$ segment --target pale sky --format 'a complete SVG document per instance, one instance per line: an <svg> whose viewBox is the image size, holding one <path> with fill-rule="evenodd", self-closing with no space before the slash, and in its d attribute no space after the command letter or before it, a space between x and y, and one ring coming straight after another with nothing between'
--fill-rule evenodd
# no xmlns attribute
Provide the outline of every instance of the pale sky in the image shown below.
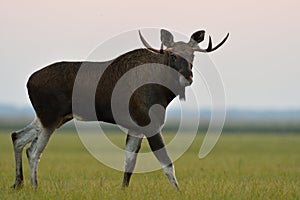
<svg viewBox="0 0 300 200"><path fill-rule="evenodd" d="M29 76L35 71L54 62L64 60L85 60L91 51L100 44L121 33L147 27L167 28L189 36L197 30L206 30L206 40L209 33L217 44L229 31L230 36L226 44L216 52L210 54L210 58L216 65L223 79L227 98L227 107L233 108L262 109L300 109L300 68L299 64L300 54L298 49L300 44L300 2L296 0L268 0L260 1L250 0L240 1L236 0L218 1L167 1L154 0L148 1L120 1L112 0L108 1L88 0L73 1L69 0L37 1L29 0L25 1L7 0L0 0L0 22L1 26L0 37L0 104L11 104L21 106L26 106L30 105L26 89L26 83ZM209 102L209 98L205 97L205 91L199 91L199 98L203 97L203 106ZM118 56L118 49L114 49L116 56ZM202 58L197 54L196 59Z"/></svg>

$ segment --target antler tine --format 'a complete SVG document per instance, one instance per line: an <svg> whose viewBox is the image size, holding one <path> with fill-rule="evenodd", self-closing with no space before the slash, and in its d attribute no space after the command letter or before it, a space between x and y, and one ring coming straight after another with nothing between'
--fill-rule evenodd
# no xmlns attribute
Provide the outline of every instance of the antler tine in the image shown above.
<svg viewBox="0 0 300 200"><path fill-rule="evenodd" d="M224 39L223 38L222 43L221 41L218 45L211 49L211 51L213 51L217 49L224 44L227 39L228 39L229 35L229 32ZM209 52L210 52L210 51L209 50Z"/></svg>
<svg viewBox="0 0 300 200"><path fill-rule="evenodd" d="M147 42L142 35L140 30L138 31L139 33L139 35L142 42L145 47L149 49L153 49Z"/></svg>
<svg viewBox="0 0 300 200"><path fill-rule="evenodd" d="M217 49L224 44L227 39L228 39L229 35L229 32L224 39L216 46L213 48L212 47L212 40L210 35L209 38L209 43L207 49L202 49L199 47L193 48L194 51L203 52L211 52Z"/></svg>
<svg viewBox="0 0 300 200"><path fill-rule="evenodd" d="M142 35L140 30L138 31L139 33L139 35L142 42L145 47L150 50L156 53L163 53L163 49L162 48L159 50L157 50L150 46L147 41L146 41Z"/></svg>
<svg viewBox="0 0 300 200"><path fill-rule="evenodd" d="M212 40L210 35L209 37L209 42L208 46L206 50L208 53L212 48Z"/></svg>

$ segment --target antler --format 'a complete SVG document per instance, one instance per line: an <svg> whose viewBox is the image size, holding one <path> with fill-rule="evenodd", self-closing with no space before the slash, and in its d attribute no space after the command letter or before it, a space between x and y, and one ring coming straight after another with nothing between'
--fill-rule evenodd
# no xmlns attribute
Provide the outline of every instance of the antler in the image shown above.
<svg viewBox="0 0 300 200"><path fill-rule="evenodd" d="M207 49L201 49L200 47L196 47L192 49L195 51L202 52L211 52L217 49L224 44L227 39L228 39L229 35L229 32L224 39L216 46L213 48L212 47L212 40L210 36L209 37L209 43Z"/></svg>
<svg viewBox="0 0 300 200"><path fill-rule="evenodd" d="M139 29L138 33L139 31L139 35L142 42L145 47L150 50L156 53L162 53L163 52L162 45L160 50L155 49L149 45L149 43L145 40L140 31Z"/></svg>

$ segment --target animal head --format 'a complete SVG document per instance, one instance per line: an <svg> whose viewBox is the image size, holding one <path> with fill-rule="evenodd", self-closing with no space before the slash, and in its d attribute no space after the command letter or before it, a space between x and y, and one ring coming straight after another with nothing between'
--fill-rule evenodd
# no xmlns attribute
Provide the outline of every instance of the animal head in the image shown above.
<svg viewBox="0 0 300 200"><path fill-rule="evenodd" d="M193 74L192 72L194 56L194 52L201 52L205 53L214 51L224 44L229 36L229 32L227 35L219 44L212 48L212 40L209 35L209 41L208 46L205 50L201 48L197 45L204 40L205 32L204 30L197 31L191 35L190 39L187 43L182 41L174 42L174 38L172 34L168 31L164 29L161 29L161 49L157 50L151 47L146 41L139 31L139 35L142 42L146 48L153 52L163 54L167 56L168 63L167 64L176 70L180 73L179 81L182 87L191 85L193 81ZM165 49L162 47L166 47Z"/></svg>

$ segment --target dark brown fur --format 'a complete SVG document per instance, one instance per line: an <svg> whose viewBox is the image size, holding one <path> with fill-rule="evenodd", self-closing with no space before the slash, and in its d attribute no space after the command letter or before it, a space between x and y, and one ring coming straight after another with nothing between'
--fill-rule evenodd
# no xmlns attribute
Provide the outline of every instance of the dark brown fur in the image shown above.
<svg viewBox="0 0 300 200"><path fill-rule="evenodd" d="M80 116L85 120L96 120L90 118L83 113L72 113L72 95L74 84L78 70L83 65L93 70L98 67L102 67L103 63L91 62L59 62L48 66L34 73L29 79L27 85L29 96L36 113L44 127L59 127L64 123L72 119L73 114ZM139 49L127 53L116 58L107 68L103 74L98 84L96 92L95 101L97 120L111 123L115 123L111 109L111 96L115 85L122 76L131 69L147 63L167 64L167 53L163 54L157 54L145 49ZM148 84L135 91L131 99L129 109L133 119L139 125L146 126L150 121L148 114L149 108L155 104L159 104L166 108L171 101L175 98L177 94L173 94L170 90L163 86L152 84ZM82 83L86 86L81 90L88 90L89 83ZM149 69L147 73L151 76L153 69ZM180 88L177 80L169 80L175 82L172 84L178 84L178 88ZM169 76L166 74L161 74L163 79ZM86 81L89 82L89 77L86 77Z"/></svg>

